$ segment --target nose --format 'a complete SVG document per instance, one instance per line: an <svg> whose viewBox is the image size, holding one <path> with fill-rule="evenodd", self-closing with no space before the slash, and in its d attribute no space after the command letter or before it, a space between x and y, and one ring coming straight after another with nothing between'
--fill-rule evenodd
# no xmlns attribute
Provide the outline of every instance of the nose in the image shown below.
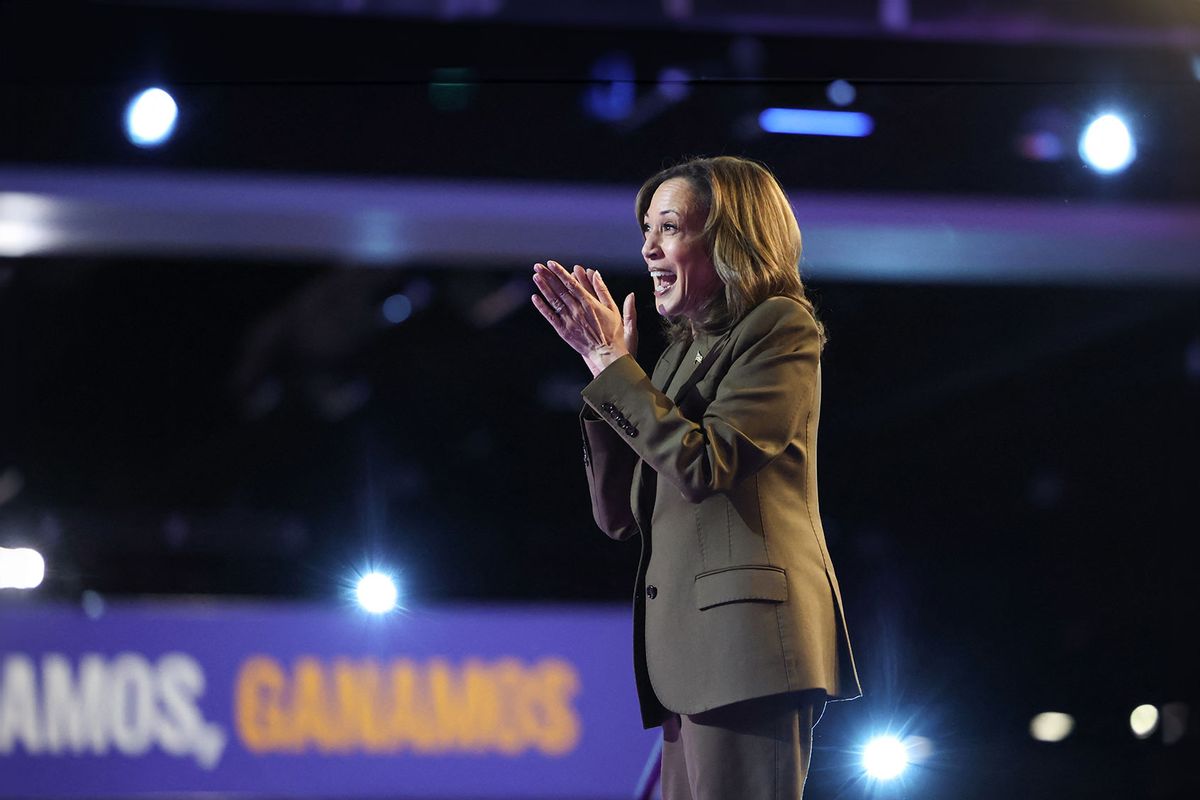
<svg viewBox="0 0 1200 800"><path fill-rule="evenodd" d="M658 244L657 235L653 231L646 233L641 253L644 260L648 262L661 257L661 251Z"/></svg>

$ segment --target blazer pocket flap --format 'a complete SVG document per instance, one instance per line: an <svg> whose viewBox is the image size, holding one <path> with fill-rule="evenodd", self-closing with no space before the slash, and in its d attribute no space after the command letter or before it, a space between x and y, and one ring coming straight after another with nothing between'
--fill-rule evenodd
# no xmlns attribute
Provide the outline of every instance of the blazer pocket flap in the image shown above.
<svg viewBox="0 0 1200 800"><path fill-rule="evenodd" d="M788 597L786 574L782 568L766 566L733 567L702 573L696 576L695 583L697 606L701 610L724 604L743 601L785 602Z"/></svg>

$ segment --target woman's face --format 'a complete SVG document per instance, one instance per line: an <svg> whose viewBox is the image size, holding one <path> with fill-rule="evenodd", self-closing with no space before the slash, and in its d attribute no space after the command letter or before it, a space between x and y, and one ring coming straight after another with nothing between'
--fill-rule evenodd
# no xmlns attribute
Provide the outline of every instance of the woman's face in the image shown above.
<svg viewBox="0 0 1200 800"><path fill-rule="evenodd" d="M714 267L703 238L703 229L708 211L696 203L691 185L685 178L672 178L662 183L655 192L643 220L644 243L642 254L652 276L656 307L660 315L667 317L683 316L693 322L697 321L703 308L724 287Z"/></svg>

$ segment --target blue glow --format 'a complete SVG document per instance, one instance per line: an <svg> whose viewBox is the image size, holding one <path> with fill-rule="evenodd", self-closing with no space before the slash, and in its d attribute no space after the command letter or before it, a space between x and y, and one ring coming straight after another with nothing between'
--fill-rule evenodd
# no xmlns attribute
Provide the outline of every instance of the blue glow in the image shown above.
<svg viewBox="0 0 1200 800"><path fill-rule="evenodd" d="M767 108L759 116L759 124L764 131L771 133L850 137L864 137L870 135L874 128L873 118L867 114L858 112L781 108Z"/></svg>
<svg viewBox="0 0 1200 800"><path fill-rule="evenodd" d="M159 88L152 88L139 93L127 106L125 117L126 134L131 143L140 147L155 147L165 142L173 132L178 115L178 107L170 94Z"/></svg>
<svg viewBox="0 0 1200 800"><path fill-rule="evenodd" d="M394 294L385 299L382 308L382 312L385 319L392 324L398 324L403 322L409 318L413 310L413 304L409 297L404 294Z"/></svg>
<svg viewBox="0 0 1200 800"><path fill-rule="evenodd" d="M633 82L636 77L631 57L624 53L618 52L604 55L594 63L590 72L591 85L586 91L583 97L584 109L592 116L601 120L613 122L625 119L633 112L636 86Z"/></svg>
<svg viewBox="0 0 1200 800"><path fill-rule="evenodd" d="M826 88L826 95L830 102L837 106L842 107L852 104L856 98L856 90L854 86L847 81L842 79L838 79L830 83Z"/></svg>

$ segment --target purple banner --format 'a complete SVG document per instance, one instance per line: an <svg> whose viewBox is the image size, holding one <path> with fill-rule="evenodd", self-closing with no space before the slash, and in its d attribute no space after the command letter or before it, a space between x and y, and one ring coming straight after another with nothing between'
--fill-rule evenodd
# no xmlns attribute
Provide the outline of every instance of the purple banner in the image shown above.
<svg viewBox="0 0 1200 800"><path fill-rule="evenodd" d="M657 736L641 729L633 691L629 610L609 607L436 607L371 618L355 610L293 605L113 604L94 619L71 607L46 606L0 609L0 797L124 796L170 792L216 792L283 797L442 797L631 798Z"/></svg>

